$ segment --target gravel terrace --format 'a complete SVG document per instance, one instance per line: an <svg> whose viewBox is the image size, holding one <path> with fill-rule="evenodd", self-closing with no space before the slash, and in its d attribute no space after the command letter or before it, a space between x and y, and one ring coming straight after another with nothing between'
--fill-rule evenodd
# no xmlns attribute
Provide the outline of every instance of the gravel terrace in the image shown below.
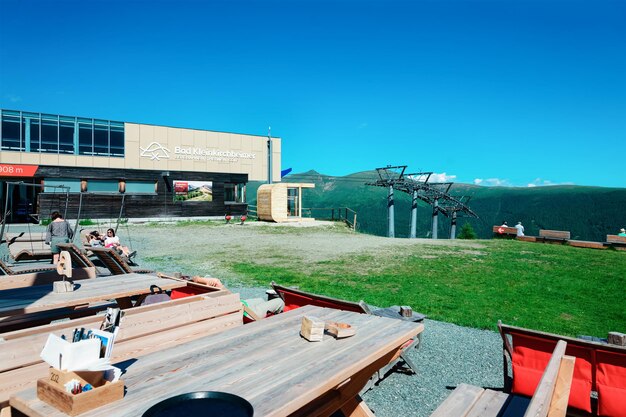
<svg viewBox="0 0 626 417"><path fill-rule="evenodd" d="M265 288L251 287L228 267L233 260L252 259L256 262L281 263L297 262L310 263L334 259L341 256L372 251L392 254L398 247L412 246L412 252L424 250L424 256L429 256L428 248L436 245L456 246L472 252L480 252L482 246L479 242L417 239L393 239L354 233L338 223L318 222L284 225L249 222L244 225L200 222L154 223L122 225L117 232L123 243L138 251L137 260L140 266L166 272L178 271L191 275L207 275L220 278L232 291L240 293L242 298L265 297ZM480 386L499 388L503 387L501 339L495 332L462 327L447 323L426 319L421 348L410 350L409 354L420 370L416 376L395 371L363 396L377 417L417 416L428 417L458 383L464 382ZM111 225L83 227L88 230L103 230Z"/></svg>
<svg viewBox="0 0 626 417"><path fill-rule="evenodd" d="M299 262L313 262L327 260L353 253L362 253L371 250L392 252L398 247L410 246L427 248L434 245L459 246L471 251L480 251L482 246L479 242L418 239L396 239L353 233L339 223L319 222L285 225L250 222L243 226L218 224L208 225L204 223L172 226L166 224L130 225L127 230L122 226L118 233L123 241L131 240L134 249L138 250L140 266L169 271L180 271L186 274L209 275L221 278L233 291L240 293L242 298L265 297L265 288L254 288L243 286L238 276L228 268L228 259L252 258L272 263L294 258ZM468 328L426 319L421 348L410 351L410 356L420 369L418 375L409 375L399 372L392 373L379 384L364 395L365 400L378 417L416 416L428 417L457 384L463 382L486 387L503 387L501 337L495 332Z"/></svg>

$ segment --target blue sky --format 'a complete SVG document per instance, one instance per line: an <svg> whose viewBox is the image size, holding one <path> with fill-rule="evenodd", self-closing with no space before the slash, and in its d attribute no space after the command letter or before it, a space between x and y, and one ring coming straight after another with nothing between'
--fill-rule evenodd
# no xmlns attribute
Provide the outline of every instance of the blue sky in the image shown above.
<svg viewBox="0 0 626 417"><path fill-rule="evenodd" d="M271 125L272 135L283 138L283 168L292 167L295 173L311 169L336 176L390 165L409 165L408 171L433 171L457 182L521 186L569 183L587 185L626 187L626 1L528 0L306 1L188 1L58 1L0 0L0 107L135 122L265 135Z"/></svg>

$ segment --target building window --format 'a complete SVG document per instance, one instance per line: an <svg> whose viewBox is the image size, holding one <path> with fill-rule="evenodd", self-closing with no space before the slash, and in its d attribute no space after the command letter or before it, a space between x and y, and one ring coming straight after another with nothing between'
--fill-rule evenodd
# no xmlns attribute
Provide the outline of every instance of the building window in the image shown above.
<svg viewBox="0 0 626 417"><path fill-rule="evenodd" d="M120 122L36 113L7 110L0 110L2 122L0 126L0 148L6 150L32 152L41 152L63 154L108 156L109 157L123 157L125 153L124 132L124 123Z"/></svg>
<svg viewBox="0 0 626 417"><path fill-rule="evenodd" d="M119 180L93 180L89 179L87 183L87 192L110 193L119 193Z"/></svg>
<svg viewBox="0 0 626 417"><path fill-rule="evenodd" d="M224 183L224 201L228 202L245 203L245 184L243 183L233 184L235 183Z"/></svg>
<svg viewBox="0 0 626 417"><path fill-rule="evenodd" d="M20 119L19 112L12 112L2 111L2 121L1 125L2 133L2 149L16 151L24 150L21 132Z"/></svg>
<svg viewBox="0 0 626 417"><path fill-rule="evenodd" d="M58 123L58 116L50 115L41 115L41 148L42 152L58 153L59 151L58 130L59 132Z"/></svg>
<svg viewBox="0 0 626 417"><path fill-rule="evenodd" d="M131 180L125 182L125 191L127 194L132 193L140 193L147 194L145 193L154 194L155 192L155 181L129 181Z"/></svg>
<svg viewBox="0 0 626 417"><path fill-rule="evenodd" d="M81 179L59 178L44 178L44 193L65 193L67 189L63 188L59 188L59 186L69 187L68 192L73 193L79 193L81 190Z"/></svg>

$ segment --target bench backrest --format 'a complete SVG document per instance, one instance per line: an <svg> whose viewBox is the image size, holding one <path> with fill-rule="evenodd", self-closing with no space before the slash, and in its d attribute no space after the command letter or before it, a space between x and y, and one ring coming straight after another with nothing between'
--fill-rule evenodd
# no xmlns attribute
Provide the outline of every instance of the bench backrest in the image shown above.
<svg viewBox="0 0 626 417"><path fill-rule="evenodd" d="M513 381L505 381L511 392L531 396L539 380L538 374L548 361L549 355L559 340L567 341L566 354L576 358L569 402L569 406L591 413L591 391L598 391L598 408L604 410L622 406L621 396L626 397L626 348L552 334L503 324L499 322L498 325L503 341L505 380L507 371L506 365L507 355L512 364ZM606 413L600 415L611 417L625 417L626 414L614 414Z"/></svg>
<svg viewBox="0 0 626 417"><path fill-rule="evenodd" d="M606 241L609 243L615 243L622 244L626 244L626 236L611 235L607 235L607 237Z"/></svg>
<svg viewBox="0 0 626 417"><path fill-rule="evenodd" d="M495 226L494 225L492 229L494 234L500 234L505 235L510 234L517 235L517 229L514 227Z"/></svg>
<svg viewBox="0 0 626 417"><path fill-rule="evenodd" d="M271 285L278 295L282 298L285 303L284 312L307 305L311 305L367 314L372 314L366 303L362 301L357 302L353 302L320 295L282 286L272 282Z"/></svg>
<svg viewBox="0 0 626 417"><path fill-rule="evenodd" d="M570 235L571 235L569 231L546 230L540 230L539 232L539 236L542 237L550 239L562 239L566 240L570 239Z"/></svg>

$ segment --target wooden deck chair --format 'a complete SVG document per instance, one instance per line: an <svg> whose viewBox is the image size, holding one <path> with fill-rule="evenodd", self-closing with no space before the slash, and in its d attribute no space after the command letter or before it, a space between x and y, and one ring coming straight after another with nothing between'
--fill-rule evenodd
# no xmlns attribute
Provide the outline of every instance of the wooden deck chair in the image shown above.
<svg viewBox="0 0 626 417"><path fill-rule="evenodd" d="M133 269L118 253L118 252L111 248L92 247L91 250L95 256L99 259L106 268L110 270L113 275L117 275L133 273L154 273L154 270L144 269Z"/></svg>
<svg viewBox="0 0 626 417"><path fill-rule="evenodd" d="M56 245L62 250L67 251L70 255L73 268L80 267L96 267L93 263L77 246L72 243L60 243Z"/></svg>
<svg viewBox="0 0 626 417"><path fill-rule="evenodd" d="M366 303L362 300L355 302L325 296L307 292L292 288L281 286L272 281L272 287L285 303L284 312L307 305L312 305L365 314L373 314ZM406 353L412 346L419 347L421 339L421 333L417 337L404 345L401 350L400 357L415 374L417 373L417 367L411 360ZM382 375L389 371L395 364L394 360L392 365L383 368Z"/></svg>

